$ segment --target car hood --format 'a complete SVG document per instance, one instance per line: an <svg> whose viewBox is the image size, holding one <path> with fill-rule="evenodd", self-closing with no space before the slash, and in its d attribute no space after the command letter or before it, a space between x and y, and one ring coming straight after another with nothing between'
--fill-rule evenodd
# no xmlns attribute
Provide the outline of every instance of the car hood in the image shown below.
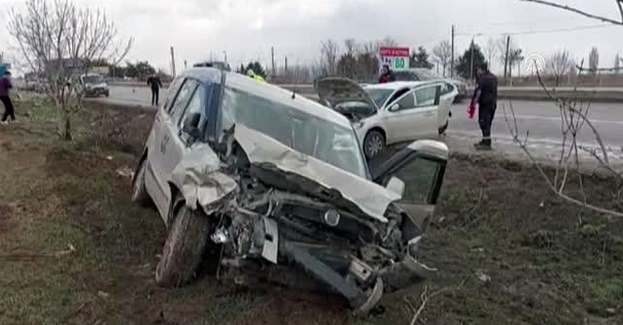
<svg viewBox="0 0 623 325"><path fill-rule="evenodd" d="M356 206L360 211L381 222L388 222L384 215L389 205L393 202L401 199L401 196L369 180L342 170L316 158L301 153L262 133L249 128L241 124L236 124L234 132L234 137L246 154L251 164L256 165L270 165L284 173L284 177L294 174L301 177L304 182L317 184L320 188L316 192L338 191L339 195L335 201L341 201L341 206Z"/></svg>
<svg viewBox="0 0 623 325"><path fill-rule="evenodd" d="M327 77L319 80L315 83L315 88L321 100L328 103L332 108L336 108L339 104L347 102L359 102L367 104L372 109L377 110L378 108L372 99L362 86L355 81L347 78L335 77Z"/></svg>

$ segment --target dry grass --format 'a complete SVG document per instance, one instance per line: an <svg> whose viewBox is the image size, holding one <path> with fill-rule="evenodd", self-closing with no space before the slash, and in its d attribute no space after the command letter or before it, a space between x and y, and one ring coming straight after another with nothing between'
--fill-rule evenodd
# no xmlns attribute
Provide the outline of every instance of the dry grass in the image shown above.
<svg viewBox="0 0 623 325"><path fill-rule="evenodd" d="M152 114L96 105L76 117L77 137L74 143L59 143L54 136L54 114L48 106L19 103L20 123L0 130L0 242L0 324L408 324L419 303L419 292L414 292L405 299L387 300L385 314L364 319L354 319L338 302L321 297L275 289L267 291L241 291L206 278L191 286L175 290L164 290L155 286L152 273L164 239L164 227L153 210L135 208L129 203L130 181L116 172L120 168L133 167L153 118ZM440 269L438 277L428 282L430 292L448 288L430 299L415 324L623 324L623 243L621 222L581 211L553 197L534 171L521 165L456 156L450 162L439 213L424 243L423 261ZM587 180L592 195L606 205L610 203L607 181Z"/></svg>

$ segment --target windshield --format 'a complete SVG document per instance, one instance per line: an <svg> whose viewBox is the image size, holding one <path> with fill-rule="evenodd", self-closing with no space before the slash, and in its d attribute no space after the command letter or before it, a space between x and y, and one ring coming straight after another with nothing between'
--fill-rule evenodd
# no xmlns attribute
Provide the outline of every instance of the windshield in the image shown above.
<svg viewBox="0 0 623 325"><path fill-rule="evenodd" d="M393 89L373 88L365 88L366 91L372 99L377 106L377 107L381 108L388 98L394 91Z"/></svg>
<svg viewBox="0 0 623 325"><path fill-rule="evenodd" d="M266 135L297 151L316 158L348 172L364 178L368 178L368 171L354 131L351 127L345 127L322 119L294 108L282 102L275 101L225 86L222 108L222 130L228 129L235 123L240 123Z"/></svg>
<svg viewBox="0 0 623 325"><path fill-rule="evenodd" d="M89 75L87 76L83 76L83 82L86 84L96 84L103 83L104 81L103 77L100 75Z"/></svg>

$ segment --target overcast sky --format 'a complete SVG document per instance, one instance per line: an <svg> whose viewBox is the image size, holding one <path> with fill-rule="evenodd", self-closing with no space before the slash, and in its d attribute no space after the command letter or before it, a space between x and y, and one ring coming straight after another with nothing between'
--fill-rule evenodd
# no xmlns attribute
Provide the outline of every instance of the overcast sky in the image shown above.
<svg viewBox="0 0 623 325"><path fill-rule="evenodd" d="M587 58L591 47L596 46L600 52L600 66L612 66L616 52L623 54L623 27L599 26L600 22L562 11L515 0L110 0L74 0L78 4L103 8L115 22L121 35L135 37L135 43L128 60L147 60L157 67L169 70L170 64L169 47L175 46L177 66L182 66L185 58L190 63L211 57L222 58L225 50L231 65L257 58L266 65L270 64L270 47L274 46L278 65L283 65L284 54L288 56L290 64L307 63L318 57L320 41L330 37L339 41L350 37L360 40L374 40L389 36L395 39L402 45L413 48L422 45L429 49L442 40L450 38L452 24L456 25L456 55L463 52L474 34L483 33L474 39L484 47L489 37L500 38L499 34L590 27L590 29L553 33L525 34L513 36L513 40L530 56L546 56L558 49L566 48L578 59ZM597 14L617 18L618 10L613 0L559 0ZM13 0L0 0L2 29L0 33L0 42L5 52L10 50L7 45L11 40L7 30L7 8L21 5L25 1Z"/></svg>

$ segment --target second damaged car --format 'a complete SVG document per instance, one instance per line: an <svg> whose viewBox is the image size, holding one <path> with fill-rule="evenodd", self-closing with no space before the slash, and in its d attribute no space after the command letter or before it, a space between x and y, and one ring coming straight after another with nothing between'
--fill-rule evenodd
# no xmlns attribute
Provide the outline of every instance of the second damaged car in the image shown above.
<svg viewBox="0 0 623 325"><path fill-rule="evenodd" d="M277 282L288 285L307 283L345 298L356 313L364 315L377 305L383 294L399 291L422 281L434 271L416 259L419 243L426 225L434 210L445 171L449 151L443 143L428 140L416 141L394 155L376 170L370 172L354 130L346 117L321 105L273 85L257 82L245 76L213 68L191 68L172 81L165 101L159 109L133 180L133 201L155 206L168 228L168 236L154 277L160 286L174 287L192 282L202 264L220 279L246 284L254 280Z"/></svg>

